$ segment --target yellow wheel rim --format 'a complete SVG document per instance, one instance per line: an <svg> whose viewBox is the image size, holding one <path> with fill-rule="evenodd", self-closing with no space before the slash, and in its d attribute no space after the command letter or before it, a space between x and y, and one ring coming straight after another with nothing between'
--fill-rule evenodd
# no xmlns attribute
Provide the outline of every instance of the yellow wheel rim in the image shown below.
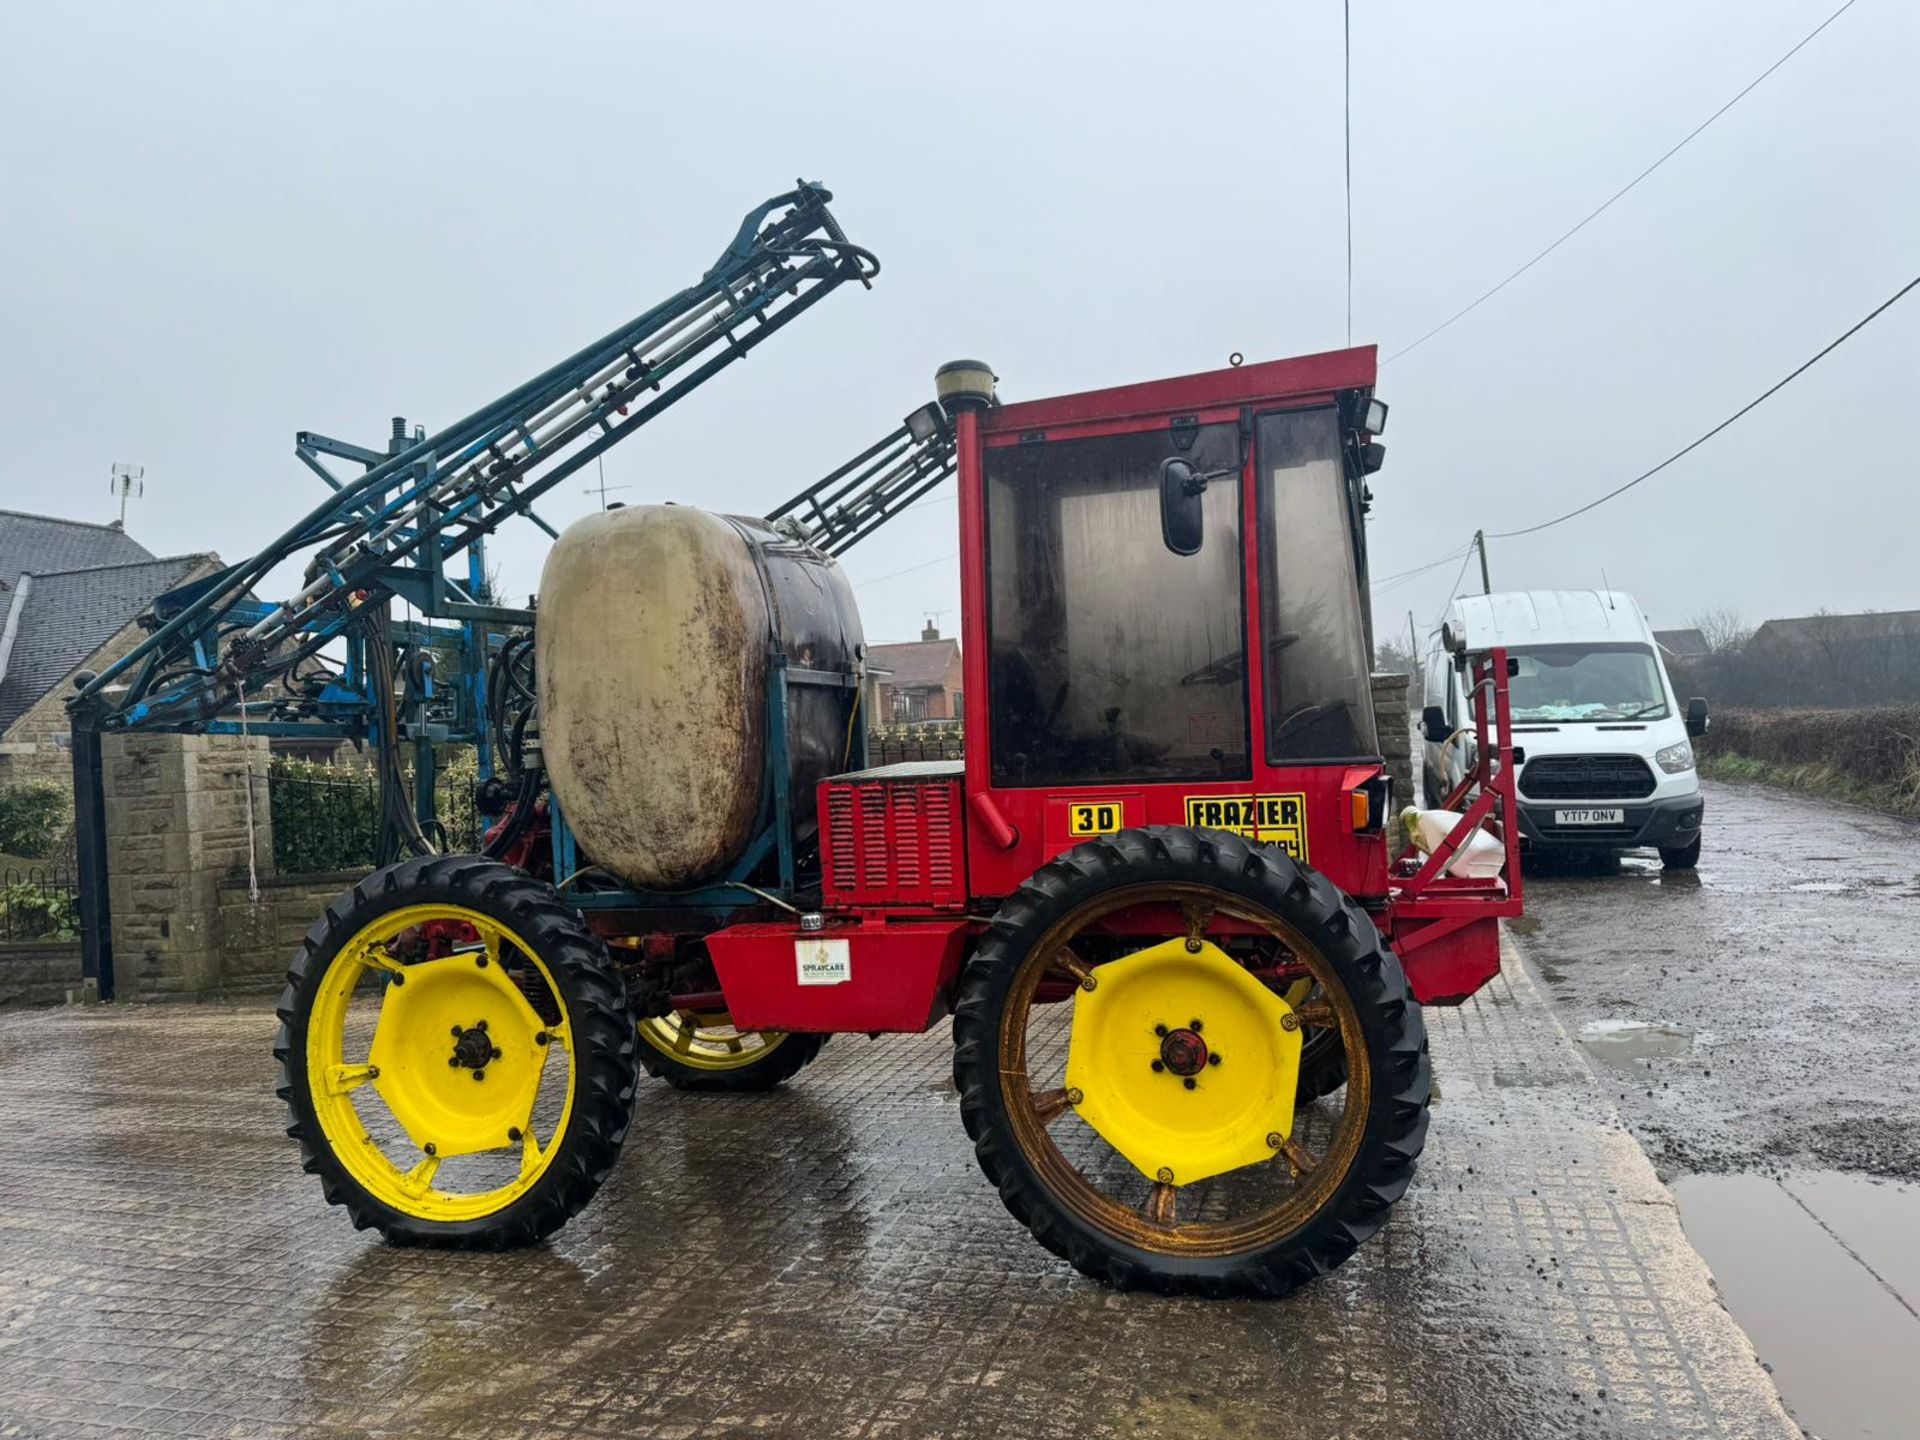
<svg viewBox="0 0 1920 1440"><path fill-rule="evenodd" d="M564 1004L551 972L518 934L478 911L452 904L425 904L394 910L368 924L337 951L320 982L307 1025L305 1076L326 1143L353 1179L377 1200L410 1217L451 1222L481 1218L508 1207L536 1184L549 1167L572 1116L576 1069ZM555 1106L547 1074L557 1065L564 1083ZM432 947L446 953L414 959Z"/></svg>
<svg viewBox="0 0 1920 1440"><path fill-rule="evenodd" d="M700 1071L721 1072L743 1069L760 1062L790 1038L787 1032L738 1030L725 1010L709 1011L677 1011L668 1015L643 1019L638 1024L639 1036L656 1051L680 1064Z"/></svg>

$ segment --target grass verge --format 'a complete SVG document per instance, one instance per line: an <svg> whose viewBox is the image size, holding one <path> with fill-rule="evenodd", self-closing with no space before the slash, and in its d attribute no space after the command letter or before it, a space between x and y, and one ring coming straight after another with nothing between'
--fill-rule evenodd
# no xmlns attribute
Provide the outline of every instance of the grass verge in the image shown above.
<svg viewBox="0 0 1920 1440"><path fill-rule="evenodd" d="M1832 765L1818 762L1787 763L1764 760L1737 753L1715 752L1699 757L1700 774L1712 779L1762 783L1910 818L1920 818L1920 796L1910 783L1868 782L1847 774Z"/></svg>

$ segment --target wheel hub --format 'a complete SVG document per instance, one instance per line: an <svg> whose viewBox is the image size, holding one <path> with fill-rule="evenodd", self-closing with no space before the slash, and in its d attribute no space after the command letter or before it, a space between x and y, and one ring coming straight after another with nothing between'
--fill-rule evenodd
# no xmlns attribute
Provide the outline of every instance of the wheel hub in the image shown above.
<svg viewBox="0 0 1920 1440"><path fill-rule="evenodd" d="M1291 1007L1215 944L1175 939L1100 966L1096 988L1075 990L1066 1071L1066 1092L1078 1115L1144 1175L1163 1184L1185 1185L1271 1158L1292 1131L1302 1035ZM1189 1017L1184 1025L1168 1024L1176 1016Z"/></svg>
<svg viewBox="0 0 1920 1440"><path fill-rule="evenodd" d="M489 1032L488 1022L484 1017L469 1027L452 1026L454 1040L449 1065L470 1069L478 1076L490 1061L503 1058L503 1052L495 1046Z"/></svg>
<svg viewBox="0 0 1920 1440"><path fill-rule="evenodd" d="M501 965L485 963L485 956L455 955L408 965L405 986L387 988L368 1055L378 1073L371 1083L416 1147L444 1159L502 1147L511 1131L526 1131L539 1089L548 1028Z"/></svg>
<svg viewBox="0 0 1920 1440"><path fill-rule="evenodd" d="M1196 1076L1206 1069L1210 1058L1210 1053L1205 1042L1194 1028L1180 1028L1167 1033L1160 1043L1160 1058L1167 1071L1178 1077L1186 1078Z"/></svg>

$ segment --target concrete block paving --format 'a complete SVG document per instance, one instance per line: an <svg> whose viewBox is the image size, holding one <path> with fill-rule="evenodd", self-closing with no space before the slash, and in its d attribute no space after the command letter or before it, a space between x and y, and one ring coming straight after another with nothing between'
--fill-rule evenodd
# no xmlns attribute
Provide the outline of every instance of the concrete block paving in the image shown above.
<svg viewBox="0 0 1920 1440"><path fill-rule="evenodd" d="M420 1440L741 1435L830 1437L1279 1436L1324 1437L1798 1436L1680 1229L1674 1204L1519 961L1503 979L1463 1009L1429 1013L1440 1101L1419 1179L1387 1229L1345 1267L1282 1303L1180 1301L1105 1291L1052 1258L1006 1214L974 1164L948 1076L948 1037L836 1038L794 1085L772 1096L685 1096L648 1082L621 1165L596 1202L545 1248L496 1256L397 1250L350 1226L301 1171L273 1091L269 1007L172 1005L0 1015L0 1436L416 1437Z"/></svg>

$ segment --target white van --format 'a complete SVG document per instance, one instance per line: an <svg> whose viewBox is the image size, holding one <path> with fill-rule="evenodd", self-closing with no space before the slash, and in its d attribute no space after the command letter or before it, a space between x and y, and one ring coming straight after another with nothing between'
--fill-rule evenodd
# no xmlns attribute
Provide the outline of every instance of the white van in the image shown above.
<svg viewBox="0 0 1920 1440"><path fill-rule="evenodd" d="M1707 702L1694 697L1681 709L1650 629L1633 597L1620 591L1505 591L1455 601L1426 661L1422 727L1427 804L1439 805L1468 769L1474 726L1460 672L1445 648L1506 646L1512 671L1509 683L1522 834L1529 847L1657 848L1667 869L1691 869L1699 860L1703 806L1690 739L1707 729Z"/></svg>

